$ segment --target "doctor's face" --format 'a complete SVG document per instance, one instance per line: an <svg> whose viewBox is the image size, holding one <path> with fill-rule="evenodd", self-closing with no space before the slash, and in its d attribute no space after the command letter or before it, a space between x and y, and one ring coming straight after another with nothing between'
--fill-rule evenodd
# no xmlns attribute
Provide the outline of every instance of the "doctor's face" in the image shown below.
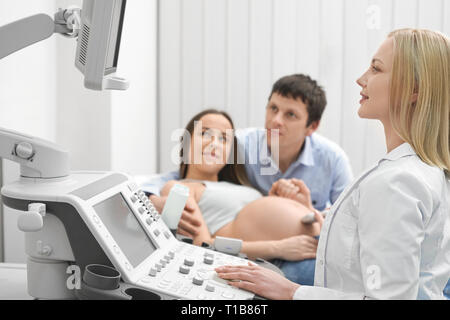
<svg viewBox="0 0 450 320"><path fill-rule="evenodd" d="M384 123L389 123L389 107L390 85L391 74L393 66L394 54L394 43L392 38L388 38L383 43L378 50L373 58L369 69L356 81L362 88L361 94L362 98L360 102L361 106L358 113L361 118L370 119L376 119L380 120Z"/></svg>

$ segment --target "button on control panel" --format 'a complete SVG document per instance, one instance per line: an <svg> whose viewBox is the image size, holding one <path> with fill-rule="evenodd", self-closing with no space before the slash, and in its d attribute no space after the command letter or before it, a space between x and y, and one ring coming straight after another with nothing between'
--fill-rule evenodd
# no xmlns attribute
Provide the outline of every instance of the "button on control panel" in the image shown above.
<svg viewBox="0 0 450 320"><path fill-rule="evenodd" d="M147 232L148 234L158 246L162 247L177 240L160 218L160 215L155 208L152 203L147 196L143 191L138 189L135 185L130 184L128 189L133 190L131 193L132 194L124 195L129 201L130 206L133 207L134 211L137 212L136 218L141 222L141 224Z"/></svg>
<svg viewBox="0 0 450 320"><path fill-rule="evenodd" d="M175 246L168 250L160 253L145 279L148 282L140 281L147 287L152 288L156 288L164 293L183 299L192 299L217 300L241 300L252 299L254 295L246 291L235 288L229 285L227 281L219 278L214 268L225 265L248 265L248 260L209 250L201 247L197 247L183 242L178 242Z"/></svg>

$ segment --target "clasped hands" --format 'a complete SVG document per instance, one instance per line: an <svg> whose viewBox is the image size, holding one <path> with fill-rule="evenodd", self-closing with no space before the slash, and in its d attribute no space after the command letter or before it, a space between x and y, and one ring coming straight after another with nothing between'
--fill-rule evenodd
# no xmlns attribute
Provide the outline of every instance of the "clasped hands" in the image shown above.
<svg viewBox="0 0 450 320"><path fill-rule="evenodd" d="M272 185L272 187L269 192L269 196L276 196L286 198L297 201L314 212L314 208L312 204L311 199L310 190L302 180L296 179L280 179Z"/></svg>

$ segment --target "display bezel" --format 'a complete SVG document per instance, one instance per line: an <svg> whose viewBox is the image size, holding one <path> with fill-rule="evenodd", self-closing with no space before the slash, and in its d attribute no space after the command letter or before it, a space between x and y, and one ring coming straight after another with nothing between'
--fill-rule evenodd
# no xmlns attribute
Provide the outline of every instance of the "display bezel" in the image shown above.
<svg viewBox="0 0 450 320"><path fill-rule="evenodd" d="M148 245L145 249L149 256L158 249L154 243L153 238L149 237L145 229L141 224L139 220L135 215L131 206L127 203L126 199L121 192L112 196L93 206L94 210L99 218L108 230L115 242L119 244L122 251L131 265L135 268L147 259L140 256L135 256L136 252L129 251L130 245L125 242L130 240L125 237L121 237L116 234L118 234L117 229L122 229L122 227L118 221L115 226L112 226L114 220L112 219L108 221L107 215L114 215L113 213L106 212L111 205L118 206L116 213L118 213L120 217L124 219L129 216L131 216L133 220L132 221L133 227L136 226L136 230L139 234L139 237L145 237L148 242ZM142 255L146 252L138 252ZM123 209L122 209L121 205L123 205ZM125 212L120 210L126 210Z"/></svg>
<svg viewBox="0 0 450 320"><path fill-rule="evenodd" d="M126 204L132 208L132 204L130 200L131 193L124 183L118 186L111 188L104 192L89 199L80 211L87 213L83 218L86 222L89 228L107 256L122 274L123 280L135 283L147 275L154 261L157 261L162 258L162 252L160 244L151 237L152 229L146 227L138 217L136 210L131 210L145 232L156 248L156 250L146 259L141 263L135 267L131 263L123 251L118 245L114 238L95 211L94 206L121 192Z"/></svg>

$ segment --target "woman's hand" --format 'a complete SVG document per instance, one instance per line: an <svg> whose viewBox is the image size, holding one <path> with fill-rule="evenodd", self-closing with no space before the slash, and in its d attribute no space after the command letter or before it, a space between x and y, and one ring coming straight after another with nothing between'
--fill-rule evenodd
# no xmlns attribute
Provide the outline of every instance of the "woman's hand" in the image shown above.
<svg viewBox="0 0 450 320"><path fill-rule="evenodd" d="M324 218L323 213L318 211L319 210L314 210L315 218L316 222L319 223L320 227L320 230L322 230L322 227L324 222Z"/></svg>
<svg viewBox="0 0 450 320"><path fill-rule="evenodd" d="M163 209L165 205L166 199L167 201L167 196L164 197L162 196L151 195L149 198L156 210L161 214Z"/></svg>
<svg viewBox="0 0 450 320"><path fill-rule="evenodd" d="M215 270L220 278L233 281L228 283L233 287L243 289L254 293L262 297L273 300L292 300L296 291L301 286L290 281L279 274L271 270L257 266L251 265L249 262L249 266L230 266L220 267Z"/></svg>
<svg viewBox="0 0 450 320"><path fill-rule="evenodd" d="M197 205L193 198L189 197L187 201L183 212L180 219L177 232L181 235L186 236L193 238L197 237L201 233L202 221L196 216L195 212Z"/></svg>
<svg viewBox="0 0 450 320"><path fill-rule="evenodd" d="M200 228L202 223L194 214L196 206L195 205L195 200L189 197L182 213L177 232L181 235L189 237L194 238L200 234ZM156 210L161 214L165 205L167 197L160 197L154 195L150 196L150 200L153 204Z"/></svg>
<svg viewBox="0 0 450 320"><path fill-rule="evenodd" d="M309 259L315 259L318 244L318 240L310 236L306 235L301 235L279 240L275 243L277 255L277 259L278 258L289 261L299 261Z"/></svg>

